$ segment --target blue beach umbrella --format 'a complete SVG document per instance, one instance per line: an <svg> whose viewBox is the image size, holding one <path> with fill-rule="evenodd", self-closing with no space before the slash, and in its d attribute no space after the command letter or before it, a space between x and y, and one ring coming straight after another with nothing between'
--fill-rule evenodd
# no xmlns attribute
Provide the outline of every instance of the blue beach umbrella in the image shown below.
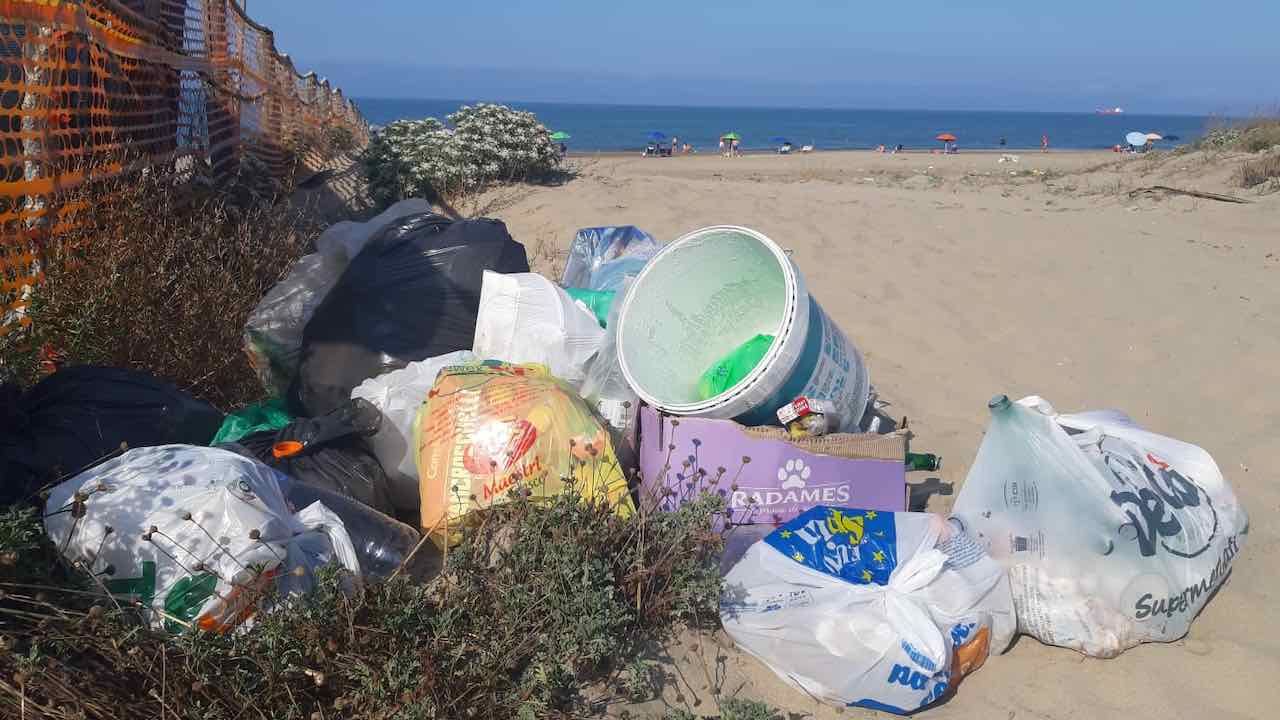
<svg viewBox="0 0 1280 720"><path fill-rule="evenodd" d="M655 131L651 131L648 136L650 140L662 140L667 137L664 132Z"/></svg>
<svg viewBox="0 0 1280 720"><path fill-rule="evenodd" d="M778 136L770 139L774 142L785 144L790 144L790 142L787 138Z"/></svg>

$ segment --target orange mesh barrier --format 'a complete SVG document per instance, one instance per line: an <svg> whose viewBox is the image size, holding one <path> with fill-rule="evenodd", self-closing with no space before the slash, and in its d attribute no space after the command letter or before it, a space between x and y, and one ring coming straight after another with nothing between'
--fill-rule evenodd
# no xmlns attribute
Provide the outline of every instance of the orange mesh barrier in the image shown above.
<svg viewBox="0 0 1280 720"><path fill-rule="evenodd" d="M313 74L299 75L289 58L276 50L271 30L255 24L234 0L0 0L0 312L0 334L14 322L28 322L22 313L28 294L41 278L41 247L58 239L59 222L73 222L76 208L60 201L60 194L93 179L108 178L124 169L111 160L126 155L140 159L128 169L151 167L189 178L202 166L217 181L236 171L241 158L251 154L276 176L289 172L289 150L320 141L331 128L346 128L358 146L368 140L367 125L355 105Z"/></svg>

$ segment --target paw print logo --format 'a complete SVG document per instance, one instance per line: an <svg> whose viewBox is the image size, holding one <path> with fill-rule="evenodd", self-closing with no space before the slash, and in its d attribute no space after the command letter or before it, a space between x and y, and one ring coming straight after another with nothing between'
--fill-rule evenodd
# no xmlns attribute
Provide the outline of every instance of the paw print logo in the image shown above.
<svg viewBox="0 0 1280 720"><path fill-rule="evenodd" d="M784 466L779 469L777 475L783 489L804 488L813 470L800 459L794 459L786 462Z"/></svg>

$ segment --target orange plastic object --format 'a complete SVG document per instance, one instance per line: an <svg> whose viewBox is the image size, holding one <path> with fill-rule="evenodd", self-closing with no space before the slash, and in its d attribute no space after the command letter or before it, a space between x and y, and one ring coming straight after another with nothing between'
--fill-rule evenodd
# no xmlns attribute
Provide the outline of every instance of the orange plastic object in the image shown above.
<svg viewBox="0 0 1280 720"><path fill-rule="evenodd" d="M303 443L296 441L282 441L274 444L272 450L272 454L275 459L280 459L293 456L301 452L305 446Z"/></svg>

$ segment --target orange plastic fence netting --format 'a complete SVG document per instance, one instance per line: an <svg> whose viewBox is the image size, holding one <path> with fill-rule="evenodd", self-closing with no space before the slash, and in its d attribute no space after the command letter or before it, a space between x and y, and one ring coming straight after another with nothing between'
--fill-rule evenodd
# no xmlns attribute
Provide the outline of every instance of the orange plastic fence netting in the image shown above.
<svg viewBox="0 0 1280 720"><path fill-rule="evenodd" d="M61 205L58 195L91 179L109 177L121 169L111 161L126 152L146 166L191 173L201 166L217 180L234 173L242 156L253 155L277 176L288 171L288 149L301 147L335 128L346 128L357 145L368 140L367 125L355 105L313 74L299 75L289 58L276 50L271 31L252 22L234 0L0 0L0 309L0 334L16 322L26 322L23 312L28 294L41 278L41 248L57 239L58 220L70 209Z"/></svg>

